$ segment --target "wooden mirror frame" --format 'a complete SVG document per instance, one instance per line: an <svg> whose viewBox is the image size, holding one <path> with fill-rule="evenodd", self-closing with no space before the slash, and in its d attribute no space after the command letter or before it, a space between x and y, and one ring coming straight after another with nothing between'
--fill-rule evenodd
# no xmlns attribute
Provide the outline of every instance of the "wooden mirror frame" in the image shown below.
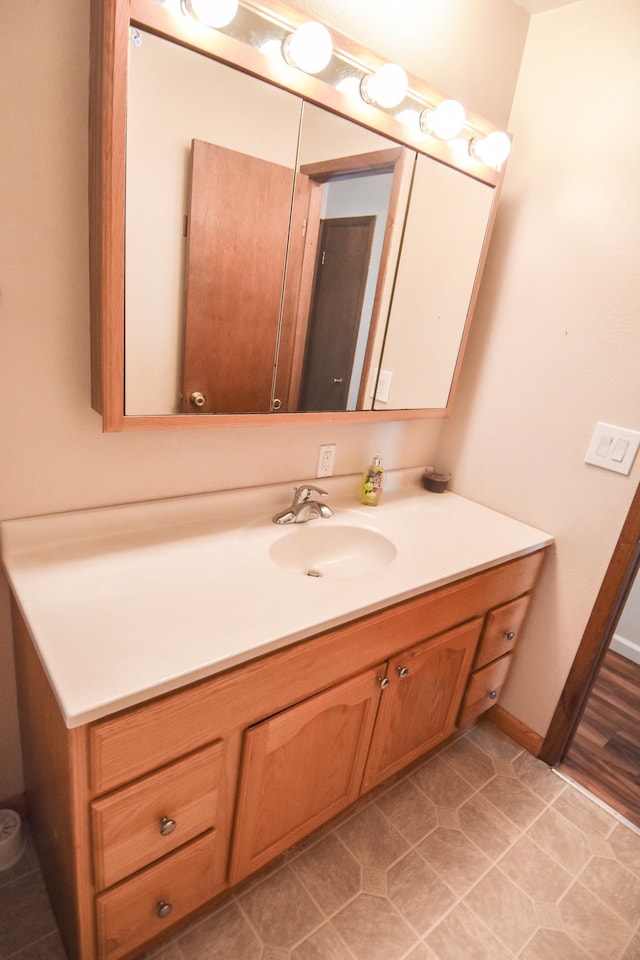
<svg viewBox="0 0 640 960"><path fill-rule="evenodd" d="M414 137L396 118L371 105L348 100L332 86L295 68L271 63L260 51L215 29L194 30L191 23L154 0L91 0L91 73L89 127L90 270L92 407L102 415L104 432L140 430L289 425L316 422L363 422L439 418L447 415L459 374L497 207L505 166L498 173L469 155L455 156L448 144L433 138ZM446 408L422 409L220 415L169 414L142 416L125 414L125 345L124 332L125 258L125 164L128 48L130 25L152 32L301 96L305 100L362 125L494 187L493 202ZM310 18L281 0L241 0L244 6L295 28ZM386 60L331 29L334 48L374 70ZM410 74L410 89L434 106L447 98L443 93ZM477 114L467 114L467 122L479 138L497 128Z"/></svg>

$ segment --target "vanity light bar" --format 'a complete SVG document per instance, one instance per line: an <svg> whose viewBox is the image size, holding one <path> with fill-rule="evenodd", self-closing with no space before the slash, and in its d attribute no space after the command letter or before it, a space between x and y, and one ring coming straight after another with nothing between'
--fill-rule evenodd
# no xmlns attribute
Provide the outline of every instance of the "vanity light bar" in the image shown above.
<svg viewBox="0 0 640 960"><path fill-rule="evenodd" d="M181 7L184 14L191 16L212 28L222 28L231 23L238 11L238 0L181 0Z"/></svg>
<svg viewBox="0 0 640 960"><path fill-rule="evenodd" d="M314 21L293 24L285 19L286 4L276 13L263 7L258 0L154 0L164 6L179 5L183 14L215 29L222 29L272 58L276 58L308 74L324 74L320 79L333 86L344 95L387 112L406 125L416 137L432 137L459 151L463 148L471 157L490 168L498 170L509 155L511 143L509 135L501 131L493 131L485 136L468 121L463 105L453 99L444 99L437 103L430 103L420 94L409 88L409 80L402 66L392 63L382 63L374 69L345 50L334 48L331 33L324 25ZM261 28L259 37L252 30L245 36L232 25L239 10L257 18Z"/></svg>

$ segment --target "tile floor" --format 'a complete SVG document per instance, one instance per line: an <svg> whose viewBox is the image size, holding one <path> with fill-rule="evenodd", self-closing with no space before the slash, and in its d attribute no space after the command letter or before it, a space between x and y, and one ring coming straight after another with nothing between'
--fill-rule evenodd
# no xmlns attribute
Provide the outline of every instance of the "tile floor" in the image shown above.
<svg viewBox="0 0 640 960"><path fill-rule="evenodd" d="M509 740L489 722L484 722L389 786L383 787L176 935L149 955L156 960L640 960L640 836ZM0 960L66 960L31 848L18 865L0 876Z"/></svg>

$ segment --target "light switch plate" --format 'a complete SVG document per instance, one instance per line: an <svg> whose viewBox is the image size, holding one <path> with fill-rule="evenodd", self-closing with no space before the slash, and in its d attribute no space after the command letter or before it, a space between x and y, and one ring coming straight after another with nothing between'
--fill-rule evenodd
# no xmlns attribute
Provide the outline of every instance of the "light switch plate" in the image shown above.
<svg viewBox="0 0 640 960"><path fill-rule="evenodd" d="M625 475L629 474L640 445L640 432L604 423L598 421L590 442L585 458L585 462Z"/></svg>

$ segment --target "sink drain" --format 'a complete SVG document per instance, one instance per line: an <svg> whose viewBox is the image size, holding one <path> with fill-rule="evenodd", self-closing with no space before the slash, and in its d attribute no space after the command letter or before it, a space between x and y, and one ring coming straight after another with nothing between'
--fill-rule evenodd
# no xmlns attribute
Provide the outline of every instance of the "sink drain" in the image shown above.
<svg viewBox="0 0 640 960"><path fill-rule="evenodd" d="M318 570L315 569L311 569L307 571L306 575L310 577L320 578L324 575Z"/></svg>

